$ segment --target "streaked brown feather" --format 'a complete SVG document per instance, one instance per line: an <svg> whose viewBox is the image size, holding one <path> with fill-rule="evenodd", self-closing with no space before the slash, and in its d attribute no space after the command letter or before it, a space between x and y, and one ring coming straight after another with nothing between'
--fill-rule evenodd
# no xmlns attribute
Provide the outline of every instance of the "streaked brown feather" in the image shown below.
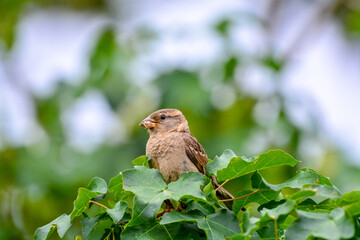
<svg viewBox="0 0 360 240"><path fill-rule="evenodd" d="M184 132L183 135L183 139L185 143L185 150L188 157L194 164L198 169L199 171L200 172L206 175L205 167L208 162L207 155L200 143L197 140L191 133Z"/></svg>
<svg viewBox="0 0 360 240"><path fill-rule="evenodd" d="M183 134L183 138L185 143L185 147L186 153L188 157L194 164L200 172L206 175L205 167L208 162L207 155L205 151L201 145L194 136L190 133L185 133ZM232 194L222 187L217 191L217 196L221 199L225 199L234 198ZM211 176L212 182L215 188L219 187L219 185L216 180L215 175ZM229 201L231 202L223 202L229 207L227 208L232 209L232 206L233 202Z"/></svg>

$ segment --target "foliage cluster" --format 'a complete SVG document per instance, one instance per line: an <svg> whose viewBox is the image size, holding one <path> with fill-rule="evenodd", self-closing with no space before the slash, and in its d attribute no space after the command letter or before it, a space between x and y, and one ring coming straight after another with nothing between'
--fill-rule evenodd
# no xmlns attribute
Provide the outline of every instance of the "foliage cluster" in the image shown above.
<svg viewBox="0 0 360 240"><path fill-rule="evenodd" d="M148 168L148 158L142 155L133 161L135 168L126 170L110 180L109 186L99 177L93 178L87 188L79 188L73 211L69 215L64 214L48 224L37 229L34 236L35 240L48 239L56 229L61 239L76 220L82 216L82 234L75 239L232 239L307 239L311 238L340 239L360 238L359 220L360 212L360 190L343 194L325 177L308 168L301 169L291 178L279 184L270 184L262 177L261 170L281 166L294 166L300 162L282 150L273 150L251 158L237 156L230 150L226 150L222 155L209 162L206 168L208 176L215 174L218 180L225 185L228 181L250 174L251 189L242 189L236 194L232 211L224 207L215 195L215 191L209 178L197 172L183 173L178 181L166 184L158 170ZM163 212L165 208L164 200L170 199L176 209L159 217L159 212ZM258 206L255 211L254 206Z"/></svg>

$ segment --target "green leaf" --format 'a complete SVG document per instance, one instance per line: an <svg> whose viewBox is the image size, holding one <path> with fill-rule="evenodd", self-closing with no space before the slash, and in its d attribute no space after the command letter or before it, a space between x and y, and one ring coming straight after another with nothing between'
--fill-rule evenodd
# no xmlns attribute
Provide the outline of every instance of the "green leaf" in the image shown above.
<svg viewBox="0 0 360 240"><path fill-rule="evenodd" d="M254 175L253 173L251 177L251 182L252 188L257 189L271 189L266 185L268 184L263 178L260 173L256 171L255 173L254 171Z"/></svg>
<svg viewBox="0 0 360 240"><path fill-rule="evenodd" d="M120 174L118 174L118 175L110 180L109 189L109 193L110 193L114 194L116 201L119 201L123 192L123 176Z"/></svg>
<svg viewBox="0 0 360 240"><path fill-rule="evenodd" d="M101 178L97 177L94 177L89 184L87 188L91 191L93 192L97 192L103 194L105 194L107 191L107 185L105 180Z"/></svg>
<svg viewBox="0 0 360 240"><path fill-rule="evenodd" d="M214 189L213 185L211 181L209 181L209 182L203 189L203 193L205 194L207 201L216 207L221 208L221 207L218 201L215 190Z"/></svg>
<svg viewBox="0 0 360 240"><path fill-rule="evenodd" d="M37 229L34 235L34 240L43 240L48 239L55 230L57 230L59 236L62 238L70 227L71 225L70 216L65 214L62 215L51 222Z"/></svg>
<svg viewBox="0 0 360 240"><path fill-rule="evenodd" d="M113 209L107 209L106 211L112 219L116 225L123 217L125 212L126 212L128 205L126 202L120 201L116 203Z"/></svg>
<svg viewBox="0 0 360 240"><path fill-rule="evenodd" d="M291 166L295 166L299 161L295 160L292 156L285 152L280 150L272 150L260 155L253 160L249 161L242 157L233 157L230 161L226 168L224 168L217 170L217 177L218 181L223 181L229 179L233 179L253 172L258 170L287 165Z"/></svg>
<svg viewBox="0 0 360 240"><path fill-rule="evenodd" d="M250 217L251 208L242 214L242 218L241 225L242 231L241 235L245 237L244 240L249 235L254 233L256 230L256 234L263 239L269 239L267 238L274 239L275 237L275 228L274 224L281 216L290 214L293 210L295 206L295 202L287 200L282 200L278 202L271 201L259 207L260 212L263 216L260 218ZM278 236L282 236L284 232L283 228L279 224L277 227Z"/></svg>
<svg viewBox="0 0 360 240"><path fill-rule="evenodd" d="M293 194L289 195L288 196L289 199L296 200L300 200L300 202L303 198L313 196L316 194L316 191L308 190L303 190L299 191Z"/></svg>
<svg viewBox="0 0 360 240"><path fill-rule="evenodd" d="M326 213L326 214L333 210L335 208L333 204L332 204L327 201L322 202L318 204L312 199L309 198L307 199L299 204L298 203L297 210L302 210L310 212L322 213Z"/></svg>
<svg viewBox="0 0 360 240"><path fill-rule="evenodd" d="M208 163L206 166L206 171L208 175L216 175L217 171L219 170L227 167L229 163L232 158L237 157L235 153L231 150L230 149L226 149L221 155L220 157L216 156L213 161Z"/></svg>
<svg viewBox="0 0 360 240"><path fill-rule="evenodd" d="M307 190L315 192L315 197L322 197L321 200L322 198L321 202L324 198L341 198L342 195L336 187L331 186L314 184L315 185L311 185L307 188L304 189Z"/></svg>
<svg viewBox="0 0 360 240"><path fill-rule="evenodd" d="M236 198L248 195L249 194L253 194L248 196L234 201L233 206L233 212L238 213L243 207L252 202L263 204L272 200L278 199L279 191L275 191L269 188L266 184L267 184L260 174L256 171L252 176L251 178L252 188L257 189L256 191L248 190L241 191L236 194L235 197Z"/></svg>
<svg viewBox="0 0 360 240"><path fill-rule="evenodd" d="M239 63L238 64L238 59L235 57L231 57L225 62L224 67L224 78L225 80L233 78L235 71Z"/></svg>
<svg viewBox="0 0 360 240"><path fill-rule="evenodd" d="M136 166L145 166L149 168L149 162L151 158L145 155L143 155L138 157L132 161L132 164Z"/></svg>
<svg viewBox="0 0 360 240"><path fill-rule="evenodd" d="M285 219L281 224L281 226L283 229L287 229L293 222L297 220L297 218L291 215L288 215Z"/></svg>
<svg viewBox="0 0 360 240"><path fill-rule="evenodd" d="M160 223L162 225L179 222L192 222L197 223L198 227L204 230L207 236L207 239L224 239L224 236L230 237L240 233L240 229L238 221L235 214L231 210L223 209L215 213L205 216L199 211L193 211L183 214L182 214L177 211L173 211L169 213L165 213Z"/></svg>
<svg viewBox="0 0 360 240"><path fill-rule="evenodd" d="M295 176L288 180L280 184L275 185L267 183L258 172L254 173L251 178L253 188L257 188L259 192L271 189L279 192L285 188L301 188L302 190L289 196L290 199L297 199L300 201L305 197L312 197L316 198L320 202L328 198L337 198L341 197L341 194L337 188L333 186L329 180L323 176L310 169L305 168L298 171ZM269 201L275 199L269 199ZM263 200L262 204L266 200Z"/></svg>
<svg viewBox="0 0 360 240"><path fill-rule="evenodd" d="M284 199L278 202L272 201L271 201L264 205L260 206L259 210L263 217L263 219L266 219L268 217L271 219L277 219L282 215L287 215L291 213L294 209L295 205L295 202L291 200L286 200Z"/></svg>
<svg viewBox="0 0 360 240"><path fill-rule="evenodd" d="M275 221L268 221L264 223L260 229L256 231L256 233L258 236L258 238L256 239L271 240L269 239L274 240L276 239L275 231ZM284 230L278 225L277 228L277 233L281 240L282 239L283 239Z"/></svg>
<svg viewBox="0 0 360 240"><path fill-rule="evenodd" d="M186 210L189 211L193 210L197 210L201 211L204 215L206 215L210 214L215 213L215 208L214 210L213 205L207 202L197 201L193 201L188 204L187 205Z"/></svg>
<svg viewBox="0 0 360 240"><path fill-rule="evenodd" d="M250 213L252 210L253 209L249 208L242 214L240 225L241 229L241 235L250 235L254 233L255 231L259 229L260 225L260 218L250 217Z"/></svg>
<svg viewBox="0 0 360 240"><path fill-rule="evenodd" d="M164 200L171 199L177 201L183 197L191 198L200 201L206 201L205 195L201 192L200 187L207 184L210 180L198 172L183 173L176 182L172 182L168 185L165 183L160 172L155 169L149 169L143 166L135 166L135 169L127 170L123 173L124 187L125 189L134 193L135 195L133 213L133 219L129 222L129 226L134 226L143 224L149 221L153 221Z"/></svg>
<svg viewBox="0 0 360 240"><path fill-rule="evenodd" d="M228 36L230 27L232 23L231 21L227 19L224 19L222 20L218 23L215 25L215 30L223 36Z"/></svg>
<svg viewBox="0 0 360 240"><path fill-rule="evenodd" d="M233 206L233 210L236 214L237 213L244 207L248 204L252 202L263 204L272 200L274 200L278 198L279 192L276 192L270 189L260 189L256 191L248 190L246 190L239 192L235 195L235 198L247 195L248 194L255 193L251 195L234 201Z"/></svg>
<svg viewBox="0 0 360 240"><path fill-rule="evenodd" d="M327 239L334 239L351 238L355 234L354 225L351 217L347 215L345 211L341 207L333 210L330 214L324 213L318 213L308 212L297 210L297 212L299 219L292 224L287 230L285 234L285 238L288 239L306 240L312 237L317 237Z"/></svg>
<svg viewBox="0 0 360 240"><path fill-rule="evenodd" d="M83 233L82 238L88 240L95 240L102 239L102 236L106 234L106 229L110 228L113 223L106 215L107 214L102 214L100 217L96 218L91 218L84 214L84 219L80 220L83 224L82 233Z"/></svg>
<svg viewBox="0 0 360 240"><path fill-rule="evenodd" d="M127 227L121 234L121 240L131 240L135 239L140 240L158 239L165 240L173 240L196 239L205 239L202 231L197 228L195 224L183 223L175 223L173 224L161 225L155 221L154 223L145 225Z"/></svg>
<svg viewBox="0 0 360 240"><path fill-rule="evenodd" d="M325 177L317 173L313 170L308 168L303 168L298 171L295 176L280 184L275 185L271 184L270 184L265 181L264 182L267 186L276 191L283 190L281 189L288 188L301 188L306 185L308 184L310 185L315 184L322 185L333 186L329 180Z"/></svg>
<svg viewBox="0 0 360 240"><path fill-rule="evenodd" d="M162 218L160 222L161 225L172 224L170 223L186 222L197 223L203 219L204 217L203 213L200 211L195 210L191 211L187 211L183 213L181 213L178 211L173 211L165 213Z"/></svg>
<svg viewBox="0 0 360 240"><path fill-rule="evenodd" d="M263 57L260 62L265 66L269 68L275 72L281 72L282 69L285 64L284 60L283 60L271 55L266 55L268 56Z"/></svg>
<svg viewBox="0 0 360 240"><path fill-rule="evenodd" d="M76 217L81 215L86 209L90 200L98 195L98 193L97 192L93 192L87 189L80 187L78 191L78 195L76 200L74 202L74 208L70 216L71 221Z"/></svg>
<svg viewBox="0 0 360 240"><path fill-rule="evenodd" d="M240 229L238 221L235 214L233 212L226 209L225 209L218 211L219 212L207 216L200 221L198 223L198 227L206 232L207 236L207 239L221 239L225 236L229 236L230 237L239 233L240 233Z"/></svg>
<svg viewBox="0 0 360 240"><path fill-rule="evenodd" d="M339 207L343 208L346 211L353 217L358 216L360 215L360 190L356 191L354 191L346 193L344 193L342 198L336 200L335 204Z"/></svg>

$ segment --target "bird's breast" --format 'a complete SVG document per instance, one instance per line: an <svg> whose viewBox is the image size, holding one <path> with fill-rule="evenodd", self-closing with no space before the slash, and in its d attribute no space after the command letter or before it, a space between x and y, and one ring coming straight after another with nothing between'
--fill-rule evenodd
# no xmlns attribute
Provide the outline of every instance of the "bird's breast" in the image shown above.
<svg viewBox="0 0 360 240"><path fill-rule="evenodd" d="M151 163L152 167L158 169L162 173L164 180L168 183L174 181L178 179L182 172L193 171L197 171L196 167L189 159L186 154L183 138L180 133L169 133L162 135L158 135L154 137L150 137L147 143L146 150L146 155L152 158Z"/></svg>
<svg viewBox="0 0 360 240"><path fill-rule="evenodd" d="M183 141L181 137L176 134L174 134L168 133L163 135L154 137L150 137L147 143L146 148L146 152L147 156L149 156L154 159L161 158L173 155L180 149L182 149Z"/></svg>

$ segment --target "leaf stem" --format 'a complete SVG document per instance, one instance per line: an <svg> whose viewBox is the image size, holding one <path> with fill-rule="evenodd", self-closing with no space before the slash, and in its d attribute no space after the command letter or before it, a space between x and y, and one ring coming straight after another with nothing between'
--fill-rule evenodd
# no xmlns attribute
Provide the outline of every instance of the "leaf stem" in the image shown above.
<svg viewBox="0 0 360 240"><path fill-rule="evenodd" d="M216 193L221 187L227 183L230 179L225 180L221 185L219 185L215 190Z"/></svg>
<svg viewBox="0 0 360 240"><path fill-rule="evenodd" d="M256 191L242 196L240 197L228 199L218 200L219 202L232 201L244 198L252 195L259 192L260 191Z"/></svg>
<svg viewBox="0 0 360 240"><path fill-rule="evenodd" d="M105 208L106 209L110 209L104 205L92 200L89 200L89 202L91 202L97 205Z"/></svg>
<svg viewBox="0 0 360 240"><path fill-rule="evenodd" d="M277 220L278 219L274 218L274 223L275 227L274 225L275 231L275 236L276 240L280 239L278 237L278 233Z"/></svg>

